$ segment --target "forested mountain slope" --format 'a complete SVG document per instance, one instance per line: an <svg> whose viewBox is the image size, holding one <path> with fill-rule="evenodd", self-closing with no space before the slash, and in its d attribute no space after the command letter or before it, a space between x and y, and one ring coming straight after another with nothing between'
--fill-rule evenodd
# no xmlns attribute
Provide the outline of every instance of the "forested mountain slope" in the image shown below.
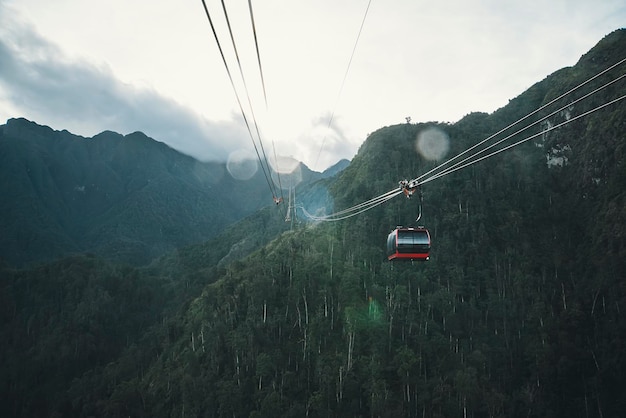
<svg viewBox="0 0 626 418"><path fill-rule="evenodd" d="M55 259L73 253L90 252L114 261L140 265L182 246L206 241L223 231L225 227L272 203L272 197L261 169L249 180L239 180L230 175L224 163L200 162L138 132L124 136L113 132L104 132L92 138L78 137L66 131L58 131L21 119L12 119L0 127L0 193L3 197L0 204L0 257L12 265ZM299 180L303 185L335 173L314 173L302 164L298 168Z"/></svg>
<svg viewBox="0 0 626 418"><path fill-rule="evenodd" d="M417 214L417 202L400 197L341 222L301 224L262 246L273 234L258 239L259 249L245 258L220 259L244 238L233 238L218 251L219 241L173 253L145 269L120 268L87 258L21 271L5 269L2 310L4 375L2 415L117 416L427 416L619 417L624 409L626 323L620 313L626 305L626 174L624 155L626 140L626 104L622 101L581 118L574 118L624 93L626 87L623 78L587 100L568 106L512 140L537 134L537 138L424 185L424 222L434 238L431 260L425 263L388 263L383 252L386 234L398 224L410 224ZM415 152L415 139L423 130L437 128L449 136L449 156L456 155L626 57L626 30L611 33L571 68L565 68L539 82L493 114L471 114L455 124L404 124L382 128L369 136L350 165L335 180L325 182L335 210L350 207L394 188L398 181L424 173L437 164ZM269 213L246 229L276 228L281 219ZM623 67L590 83L591 90L624 73ZM86 283L56 290L42 287L56 277L61 283ZM538 121L551 112L547 109L530 117L527 122ZM138 297L141 315L127 302ZM103 335L113 342L100 346ZM72 363L71 373L58 375Z"/></svg>

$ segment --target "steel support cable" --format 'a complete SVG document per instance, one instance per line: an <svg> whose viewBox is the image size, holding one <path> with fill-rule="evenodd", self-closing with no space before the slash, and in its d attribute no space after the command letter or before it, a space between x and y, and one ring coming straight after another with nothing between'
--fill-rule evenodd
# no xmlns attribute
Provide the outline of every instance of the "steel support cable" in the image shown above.
<svg viewBox="0 0 626 418"><path fill-rule="evenodd" d="M344 220L349 218L363 213L390 200L397 195L392 195L385 199L383 199L369 206L365 207L358 211L344 215L339 217L329 218L318 218L317 220L321 221L330 222ZM400 194L401 192L397 193Z"/></svg>
<svg viewBox="0 0 626 418"><path fill-rule="evenodd" d="M210 25L222 59L224 65L237 100L243 118L254 147L255 151L260 162L261 162L261 158L251 130L250 125L245 113L231 73L218 37L216 30L205 2L205 0L201 0L208 20ZM274 194L272 183L262 163L260 164L271 193Z"/></svg>
<svg viewBox="0 0 626 418"><path fill-rule="evenodd" d="M431 176L420 182L416 182L428 174L456 159L489 140L559 100L603 74L626 61L624 58L619 62L597 74L584 82L534 111L467 150L450 159L444 163L417 178L411 181L418 185L424 184L448 174L498 154L537 137L597 111L601 109L624 99L626 95L622 96L556 125L493 152L463 165L462 162L470 160L503 141L503 140L466 158L452 167ZM339 221L362 213L395 197L403 192L401 188L396 188L380 196L347 209L325 216L316 216L311 214L302 206L298 206L308 218L319 221ZM592 95L625 77L624 74L563 107L538 121L523 128L505 138L504 140L516 135L534 125L543 121L562 110ZM345 212L347 215L342 216Z"/></svg>
<svg viewBox="0 0 626 418"><path fill-rule="evenodd" d="M623 59L607 68L566 92L542 106L518 120L510 124L504 128L471 147L442 163L413 180L415 182L419 183L420 180L434 172L439 170L453 161L468 153L512 127L518 124L532 116L566 96L575 91L623 63L626 62L626 58Z"/></svg>
<svg viewBox="0 0 626 418"><path fill-rule="evenodd" d="M515 122L506 127L465 151L443 163L412 181L419 185L424 184L448 174L491 157L560 127L579 119L626 98L626 95L622 96L556 125L493 152L463 165L458 165L475 157L493 146L493 145L466 158L455 166L433 175L418 183L418 180L465 154L510 128L533 115L605 73L626 61L624 59L599 73L565 93ZM319 221L339 221L362 213L395 197L403 192L401 188L396 188L380 196L347 209L325 216L316 216L311 214L302 206L298 206L308 218ZM592 95L625 77L626 73L611 81L545 117L539 121L529 125L506 138L507 139L521 132L566 108ZM500 140L496 145L504 140ZM341 217L344 213L348 214Z"/></svg>
<svg viewBox="0 0 626 418"><path fill-rule="evenodd" d="M395 189L374 198L351 207L328 215L316 216L317 220L325 219L329 219L341 216L350 213L358 211L365 207L371 207L375 206L396 196L403 191L399 188Z"/></svg>
<svg viewBox="0 0 626 418"><path fill-rule="evenodd" d="M302 205L294 206L300 209L309 218L316 221L332 222L347 219L360 214L386 202L403 193L402 189L397 188L375 198L339 212L323 216L317 216L310 214ZM568 124L618 102L626 98L626 94L576 116L542 131L518 141L505 147L492 152L468 163L457 167L445 174L448 174L462 169L517 146ZM421 182L419 185L428 183L442 176L434 175ZM344 213L348 214L340 216Z"/></svg>
<svg viewBox="0 0 626 418"><path fill-rule="evenodd" d="M372 208L367 208L362 210L342 217L334 218L329 218L331 219L321 217L317 217L311 214L303 207L298 207L304 212L305 216L314 221L323 222L334 222L344 220L349 218L360 214L370 209Z"/></svg>
<svg viewBox="0 0 626 418"><path fill-rule="evenodd" d="M473 159L487 150L509 138L522 132L532 126L543 121L566 108L587 98L612 84L626 77L626 73L596 89L555 111L538 121L523 128L492 145L472 155L457 163L453 166L422 181L418 184L424 184L453 172L461 169L507 150L567 124L573 121L588 115L605 107L626 98L626 96L622 96L566 121L523 139L515 143L474 160ZM402 193L402 188L397 188L380 196L347 209L325 216L317 216L309 214L304 207L301 207L306 216L314 220L321 221L336 221L348 218L364 212L397 196Z"/></svg>
<svg viewBox="0 0 626 418"><path fill-rule="evenodd" d="M250 97L249 92L242 67L230 21L224 0L221 0L222 8L227 25L233 48L246 95L248 103L253 119L258 140L260 145L267 170L271 178L271 170L263 144L260 133L253 106ZM272 193L274 198L279 197L274 184L272 180ZM280 189L281 199L283 199L282 192L282 186ZM259 155L259 161L263 167L263 164ZM280 179L280 176L277 170L277 177Z"/></svg>
<svg viewBox="0 0 626 418"><path fill-rule="evenodd" d="M317 221L326 221L330 222L349 218L356 215L364 212L385 202L396 196L392 196L373 203L367 206L361 207L358 211L350 212L340 215L335 214L319 216L310 214L302 205L298 205L297 207L302 209L304 213L309 219Z"/></svg>
<svg viewBox="0 0 626 418"><path fill-rule="evenodd" d="M253 106L250 97L249 92L243 71L234 36L228 15L224 0L222 0L221 3L224 14L233 46L240 73L246 93L247 98L255 126L257 136L263 155L267 172L271 174L271 169L263 143L256 118ZM257 56L266 107L267 109L267 98L258 45L258 41L251 0L248 1L249 8ZM272 193L275 200L279 195L282 202L284 198L281 179L279 171L275 170L276 173L279 185L278 185L280 193L276 193L276 188L274 183L272 180L272 184L274 187ZM273 139L272 142L274 153L274 158L277 164L277 158Z"/></svg>
<svg viewBox="0 0 626 418"><path fill-rule="evenodd" d="M327 125L327 130L330 129L335 113L337 107L351 66L361 34L366 20L371 3L371 0L369 0L365 13L360 26L347 67L345 72L335 104ZM325 134L316 159L313 168L316 168L323 148L325 144L327 138Z"/></svg>
<svg viewBox="0 0 626 418"><path fill-rule="evenodd" d="M575 104L591 96L626 77L626 73L598 88L571 102L565 105L540 119L509 135L473 154L437 173L420 182L420 184L442 177L451 172L459 165L467 166L465 163L476 158L481 154L509 139L534 126L543 122L549 118Z"/></svg>
<svg viewBox="0 0 626 418"><path fill-rule="evenodd" d="M264 77L261 60L257 34L252 4L252 0L248 0L249 10L251 22L255 44L257 59L263 92L264 96L264 100L266 109L268 108L268 103L265 84ZM274 160L278 166L278 160L274 141L272 138L272 145L274 156ZM282 187L280 175L278 168L276 171L279 183L279 188L281 192L281 198L283 198Z"/></svg>
<svg viewBox="0 0 626 418"><path fill-rule="evenodd" d="M315 221L333 222L347 219L365 212L390 200L397 196L397 195L402 194L402 190L394 190L395 193L371 203L371 204L366 206L362 206L360 210L341 216L337 216L336 217L337 213L331 215L323 216L317 216L310 214L302 205L296 207L300 208L307 217Z"/></svg>
<svg viewBox="0 0 626 418"><path fill-rule="evenodd" d="M501 149L495 151L478 159L461 166L456 167L455 169L450 171L446 174L456 171L498 154L537 137L566 125L576 120L586 116L608 106L618 102L626 98L626 94L599 106L567 120L561 123L551 127L541 132L532 135L507 146ZM440 177L433 176L420 183L421 184L427 183Z"/></svg>
<svg viewBox="0 0 626 418"><path fill-rule="evenodd" d="M349 208L333 213L332 215L340 215L358 210L364 206L368 206L381 200L385 200L391 195L395 195L400 192L401 192L401 188L397 188L369 200L353 206Z"/></svg>
<svg viewBox="0 0 626 418"><path fill-rule="evenodd" d="M258 64L261 80L266 108L268 107L267 96L262 67L261 63L260 52L258 44L257 34L252 4L252 0L248 0L249 10L250 16L253 32L254 38L257 57Z"/></svg>
<svg viewBox="0 0 626 418"><path fill-rule="evenodd" d="M370 201L367 205L361 205L357 208L353 208L352 210L348 211L339 212L328 215L319 216L310 214L302 205L298 205L297 207L301 208L306 216L311 219L317 221L333 221L345 219L364 212L385 202L395 197L397 194L392 194L385 197ZM397 191L398 195L401 191Z"/></svg>
<svg viewBox="0 0 626 418"><path fill-rule="evenodd" d="M626 98L626 94L619 97L554 126L516 142L482 157L463 165L459 166L440 176L435 175L421 182L420 185L425 184L442 176L467 167L478 162L496 155L551 131L562 127L572 122L620 101ZM316 216L309 213L302 205L294 206L294 208L300 208L307 217L315 221L333 222L347 219L365 212L403 193L401 189L395 189L387 193L369 201L370 203L366 205L365 202L352 208L329 215L323 216ZM340 212L347 213L346 215L340 216ZM355 211L357 207L361 209Z"/></svg>

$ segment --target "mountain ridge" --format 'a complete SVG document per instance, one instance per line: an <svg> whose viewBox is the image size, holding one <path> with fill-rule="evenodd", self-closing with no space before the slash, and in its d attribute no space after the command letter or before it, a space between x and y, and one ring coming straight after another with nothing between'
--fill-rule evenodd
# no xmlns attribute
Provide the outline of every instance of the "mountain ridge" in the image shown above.
<svg viewBox="0 0 626 418"><path fill-rule="evenodd" d="M135 264L146 264L156 257L181 246L213 237L228 225L271 203L263 175L258 171L248 180L238 180L230 176L225 164L197 161L140 132L123 135L110 131L105 131L89 139L17 118L0 127L0 146L2 150L2 193L6 197L2 208L5 215L0 223L3 233L0 239L0 256L13 264L50 260L73 252L93 252L114 260ZM300 182L304 184L329 176L331 172L315 173L302 164L298 168Z"/></svg>

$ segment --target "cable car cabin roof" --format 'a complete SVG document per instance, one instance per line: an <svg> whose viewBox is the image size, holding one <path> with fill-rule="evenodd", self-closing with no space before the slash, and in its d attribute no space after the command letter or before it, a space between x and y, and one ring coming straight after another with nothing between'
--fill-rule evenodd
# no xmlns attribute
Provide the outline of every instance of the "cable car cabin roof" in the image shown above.
<svg viewBox="0 0 626 418"><path fill-rule="evenodd" d="M388 235L387 244L387 252L388 260L420 260L425 261L429 259L429 254L431 246L431 242L430 235L427 229L423 227L411 228L413 227L398 227Z"/></svg>

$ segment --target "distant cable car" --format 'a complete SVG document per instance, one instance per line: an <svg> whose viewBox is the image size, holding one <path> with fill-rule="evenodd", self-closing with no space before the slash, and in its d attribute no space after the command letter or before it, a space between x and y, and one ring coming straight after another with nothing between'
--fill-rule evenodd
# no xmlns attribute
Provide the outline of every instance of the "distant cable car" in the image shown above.
<svg viewBox="0 0 626 418"><path fill-rule="evenodd" d="M429 260L429 256L431 245L430 235L427 229L423 227L403 227L399 226L388 235L387 244L387 252L388 260L417 260L424 261Z"/></svg>

